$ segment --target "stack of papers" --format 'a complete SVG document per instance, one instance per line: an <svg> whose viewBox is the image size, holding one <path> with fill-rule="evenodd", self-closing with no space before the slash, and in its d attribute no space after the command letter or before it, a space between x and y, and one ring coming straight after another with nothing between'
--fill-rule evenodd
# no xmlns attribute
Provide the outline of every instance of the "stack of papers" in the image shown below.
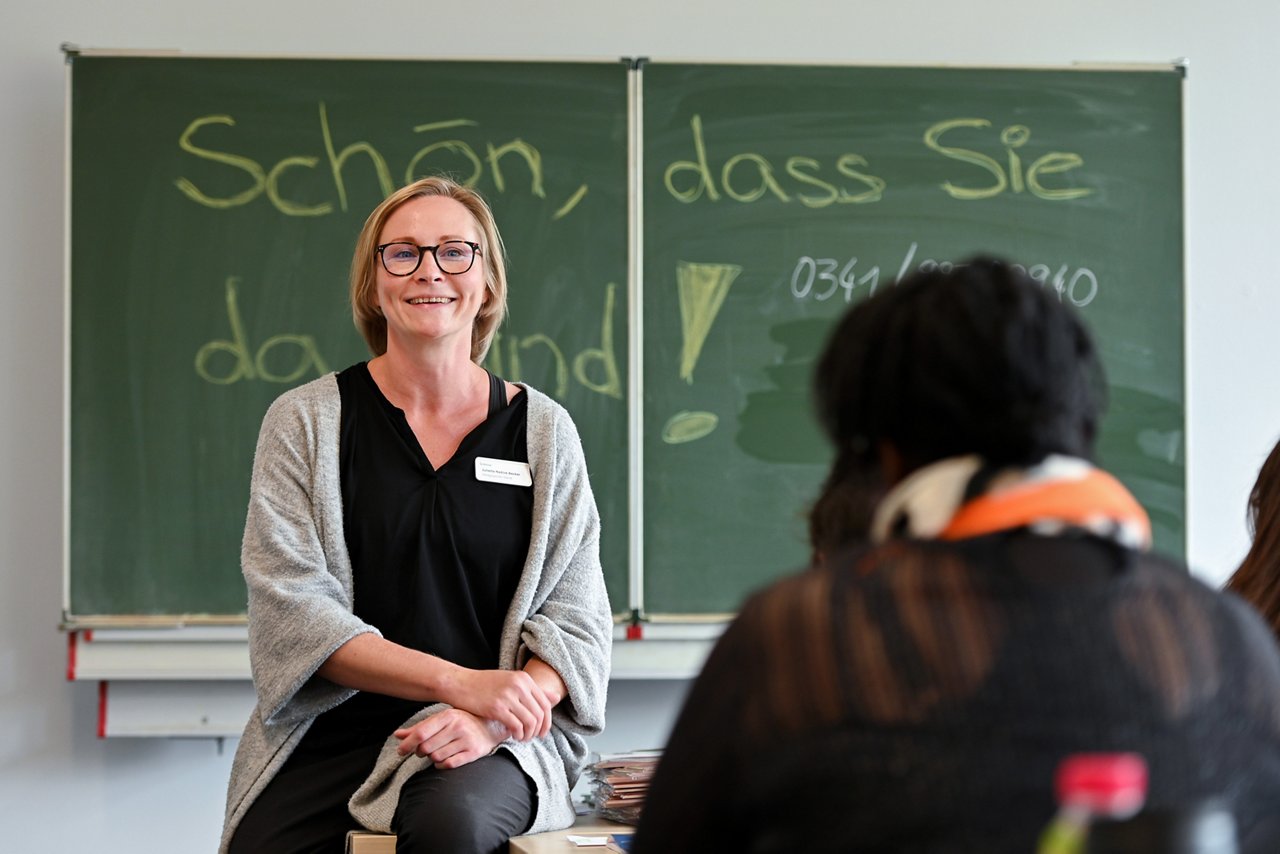
<svg viewBox="0 0 1280 854"><path fill-rule="evenodd" d="M627 753L604 754L587 768L591 783L591 792L586 798L601 817L613 821L634 825L638 823L649 782L661 756L662 750L646 750Z"/></svg>
<svg viewBox="0 0 1280 854"><path fill-rule="evenodd" d="M614 852L630 852L634 833L630 832L619 832L601 836L566 835L567 840L577 848L602 848L607 851Z"/></svg>

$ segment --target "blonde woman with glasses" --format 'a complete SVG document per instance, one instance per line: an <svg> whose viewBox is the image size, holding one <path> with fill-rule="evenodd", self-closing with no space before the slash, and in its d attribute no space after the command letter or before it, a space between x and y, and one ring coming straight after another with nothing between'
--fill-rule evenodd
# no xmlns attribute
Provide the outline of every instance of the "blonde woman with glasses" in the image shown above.
<svg viewBox="0 0 1280 854"><path fill-rule="evenodd" d="M507 285L501 240L489 208L476 192L444 178L425 178L395 192L371 213L358 239L350 275L353 315L373 358L285 393L264 418L257 449L242 554L249 599L250 654L258 702L237 751L229 788L223 852L342 852L346 831L360 827L398 834L397 851L504 851L510 835L569 826L574 821L569 792L587 755L585 737L602 730L612 625L598 554L599 522L576 429L565 409L527 385L506 382L480 365L505 312Z"/></svg>

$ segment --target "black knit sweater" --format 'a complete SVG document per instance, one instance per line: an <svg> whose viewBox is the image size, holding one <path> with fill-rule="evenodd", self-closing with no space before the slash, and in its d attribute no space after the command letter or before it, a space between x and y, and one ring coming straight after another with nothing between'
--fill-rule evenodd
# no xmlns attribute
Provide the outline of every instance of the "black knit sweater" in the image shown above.
<svg viewBox="0 0 1280 854"><path fill-rule="evenodd" d="M648 794L634 848L638 853L729 850L748 852L1030 852L1055 809L1052 781L1057 762L1072 752L1126 750L1144 754L1150 767L1149 807L1169 807L1218 796L1234 811L1244 852L1280 852L1280 654L1262 621L1238 599L1206 587L1173 563L1084 535L1045 537L1016 530L954 543L910 540L861 549L783 581L752 597L721 639L689 695Z"/></svg>

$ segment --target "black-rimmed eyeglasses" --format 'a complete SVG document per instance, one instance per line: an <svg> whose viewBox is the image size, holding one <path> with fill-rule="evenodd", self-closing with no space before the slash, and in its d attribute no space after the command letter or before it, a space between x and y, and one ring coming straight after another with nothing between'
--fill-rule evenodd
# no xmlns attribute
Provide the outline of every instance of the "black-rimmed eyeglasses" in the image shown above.
<svg viewBox="0 0 1280 854"><path fill-rule="evenodd" d="M420 246L405 242L394 242L380 245L376 248L384 268L391 275L401 277L412 275L419 268L426 253L430 252L440 270L447 274L461 274L470 270L480 250L479 245L470 241L450 240L435 246Z"/></svg>

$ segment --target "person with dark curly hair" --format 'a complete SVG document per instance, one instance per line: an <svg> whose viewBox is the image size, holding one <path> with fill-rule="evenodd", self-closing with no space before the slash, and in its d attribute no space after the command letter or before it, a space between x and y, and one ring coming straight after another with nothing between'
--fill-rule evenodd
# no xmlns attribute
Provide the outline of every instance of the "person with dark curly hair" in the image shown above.
<svg viewBox="0 0 1280 854"><path fill-rule="evenodd" d="M818 418L836 449L834 464L810 515L814 565L751 596L716 645L688 696L648 792L633 849L641 854L715 850L763 852L1030 852L1055 811L1054 770L1062 758L1080 752L1137 752L1150 766L1149 807L1172 809L1218 797L1235 816L1242 852L1280 851L1280 654L1264 623L1242 601L1195 580L1181 564L1151 553L1148 516L1120 482L1091 462L1105 387L1095 347L1080 317L1015 266L979 258L956 268L918 273L852 307L834 329L813 378Z"/></svg>

